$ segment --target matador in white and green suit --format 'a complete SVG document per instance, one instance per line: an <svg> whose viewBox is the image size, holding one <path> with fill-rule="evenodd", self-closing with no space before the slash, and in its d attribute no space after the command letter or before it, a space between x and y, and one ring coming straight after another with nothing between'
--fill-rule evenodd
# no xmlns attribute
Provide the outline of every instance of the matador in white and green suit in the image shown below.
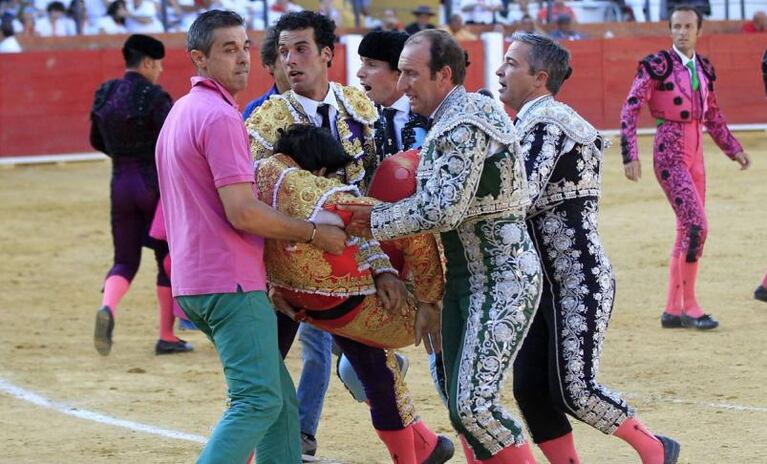
<svg viewBox="0 0 767 464"><path fill-rule="evenodd" d="M433 124L424 141L417 173L417 192L411 197L396 203L384 203L373 207L370 223L371 232L376 239L385 240L429 231L440 232L447 263L447 277L442 316L442 336L446 394L452 426L470 446L477 459L485 460L505 450L526 444L521 425L500 405L500 389L528 328L538 304L541 288L540 262L524 222L524 212L529 203L525 173L519 154L518 141L510 119L496 102L484 96L467 92L459 84L448 94L434 113Z"/></svg>

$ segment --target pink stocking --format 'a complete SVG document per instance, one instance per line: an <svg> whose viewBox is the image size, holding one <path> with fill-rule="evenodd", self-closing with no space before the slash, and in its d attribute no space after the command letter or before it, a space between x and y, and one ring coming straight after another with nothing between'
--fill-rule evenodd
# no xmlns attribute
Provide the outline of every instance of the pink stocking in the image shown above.
<svg viewBox="0 0 767 464"><path fill-rule="evenodd" d="M697 318L703 315L703 313L697 300L695 290L698 271L698 267L699 261L691 262L686 261L683 254L679 259L683 285L684 313L690 317Z"/></svg>
<svg viewBox="0 0 767 464"><path fill-rule="evenodd" d="M508 446L490 458L483 460L478 461L484 464L535 464L536 462L535 458L530 448L529 444L526 442L520 446L512 445Z"/></svg>
<svg viewBox="0 0 767 464"><path fill-rule="evenodd" d="M570 433L557 438L537 444L551 464L581 464L574 445L573 435L571 431Z"/></svg>
<svg viewBox="0 0 767 464"><path fill-rule="evenodd" d="M416 457L415 450L413 429L409 426L403 429L387 431L381 430L376 430L379 437L385 444L390 454L393 464L418 464Z"/></svg>
<svg viewBox="0 0 767 464"><path fill-rule="evenodd" d="M156 288L159 310L160 339L167 341L174 342L178 341L178 339L174 333L173 327L175 320L173 309L174 302L170 287L158 286Z"/></svg>
<svg viewBox="0 0 767 464"><path fill-rule="evenodd" d="M627 419L618 427L614 433L615 436L625 441L633 447L640 456L643 464L663 464L664 458L664 453L663 444L651 433L647 429L638 419L632 417Z"/></svg>
<svg viewBox="0 0 767 464"><path fill-rule="evenodd" d="M680 268L680 257L672 254L672 255L669 261L669 280L667 301L666 305L665 312L672 315L677 316L681 315L683 308L683 303L682 298L683 294L682 283L682 278Z"/></svg>
<svg viewBox="0 0 767 464"><path fill-rule="evenodd" d="M114 316L117 306L127 292L130 286L130 282L122 276L116 275L112 275L107 278L104 284L103 296L102 301L102 306L107 306Z"/></svg>

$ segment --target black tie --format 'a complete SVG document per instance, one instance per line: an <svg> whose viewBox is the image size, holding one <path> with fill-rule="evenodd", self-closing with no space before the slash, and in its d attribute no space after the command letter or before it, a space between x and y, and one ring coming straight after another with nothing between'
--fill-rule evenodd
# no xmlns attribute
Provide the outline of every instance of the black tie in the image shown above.
<svg viewBox="0 0 767 464"><path fill-rule="evenodd" d="M322 122L321 127L326 129L332 133L330 122L329 113L330 109L330 105L323 103L318 106L317 111L322 117Z"/></svg>
<svg viewBox="0 0 767 464"><path fill-rule="evenodd" d="M397 153L398 149L394 119L397 110L393 108L384 108L383 112L385 120L385 138L383 146L383 150L386 155Z"/></svg>

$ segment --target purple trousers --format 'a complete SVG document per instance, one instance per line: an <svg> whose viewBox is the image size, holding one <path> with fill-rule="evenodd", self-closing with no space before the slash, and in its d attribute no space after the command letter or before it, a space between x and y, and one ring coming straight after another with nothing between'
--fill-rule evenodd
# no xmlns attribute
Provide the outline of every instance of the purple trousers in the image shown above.
<svg viewBox="0 0 767 464"><path fill-rule="evenodd" d="M164 270L163 261L168 252L167 242L150 239L148 233L159 198L156 172L153 165L135 160L114 161L110 188L111 206L111 226L114 249L114 263L106 277L118 275L131 282L138 270L141 259L142 247L146 245L154 249L158 269L156 282L158 286L170 286L170 280Z"/></svg>

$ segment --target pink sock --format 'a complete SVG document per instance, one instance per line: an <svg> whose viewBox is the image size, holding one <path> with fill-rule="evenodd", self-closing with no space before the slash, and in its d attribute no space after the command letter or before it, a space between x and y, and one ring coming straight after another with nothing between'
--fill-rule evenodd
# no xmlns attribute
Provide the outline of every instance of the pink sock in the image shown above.
<svg viewBox="0 0 767 464"><path fill-rule="evenodd" d="M477 460L474 454L472 449L463 435L459 435L459 439L461 443L464 453L466 457L467 464L480 464L480 461Z"/></svg>
<svg viewBox="0 0 767 464"><path fill-rule="evenodd" d="M114 275L109 277L105 280L102 301L102 306L108 306L114 316L117 306L127 292L130 286L130 282L122 276Z"/></svg>
<svg viewBox="0 0 767 464"><path fill-rule="evenodd" d="M536 462L535 458L528 443L526 442L520 446L510 445L488 459L477 461L486 464L535 464Z"/></svg>
<svg viewBox="0 0 767 464"><path fill-rule="evenodd" d="M537 444L551 464L581 464L576 451L572 432L560 437Z"/></svg>
<svg viewBox="0 0 767 464"><path fill-rule="evenodd" d="M767 288L767 274L765 274L762 280L761 285L762 287Z"/></svg>
<svg viewBox="0 0 767 464"><path fill-rule="evenodd" d="M647 429L638 419L632 417L625 420L615 431L614 435L625 441L633 447L640 456L643 464L663 464L664 456L664 451L662 443L651 433Z"/></svg>
<svg viewBox="0 0 767 464"><path fill-rule="evenodd" d="M421 420L418 420L409 426L413 432L415 450L417 462L420 463L426 460L434 450L437 444L438 438L436 434Z"/></svg>
<svg viewBox="0 0 767 464"><path fill-rule="evenodd" d="M158 286L156 288L159 310L160 339L173 342L178 341L178 339L174 333L173 327L175 320L173 312L173 306L174 302L170 287Z"/></svg>
<svg viewBox="0 0 767 464"><path fill-rule="evenodd" d="M390 454L393 464L418 464L416 458L414 442L414 436L412 428L409 426L403 429L386 431L382 430L376 430L379 437L385 444Z"/></svg>
<svg viewBox="0 0 767 464"><path fill-rule="evenodd" d="M703 312L698 303L695 290L698 271L698 267L699 261L691 262L687 262L684 256L680 256L680 264L683 286L684 312L685 314L694 318L702 316Z"/></svg>
<svg viewBox="0 0 767 464"><path fill-rule="evenodd" d="M171 264L170 255L166 255L164 259L163 260L163 269L168 277L170 278L171 274Z"/></svg>
<svg viewBox="0 0 767 464"><path fill-rule="evenodd" d="M682 281L679 261L679 257L672 255L669 261L669 280L667 300L665 311L667 313L677 316L681 315L683 307L682 300Z"/></svg>

